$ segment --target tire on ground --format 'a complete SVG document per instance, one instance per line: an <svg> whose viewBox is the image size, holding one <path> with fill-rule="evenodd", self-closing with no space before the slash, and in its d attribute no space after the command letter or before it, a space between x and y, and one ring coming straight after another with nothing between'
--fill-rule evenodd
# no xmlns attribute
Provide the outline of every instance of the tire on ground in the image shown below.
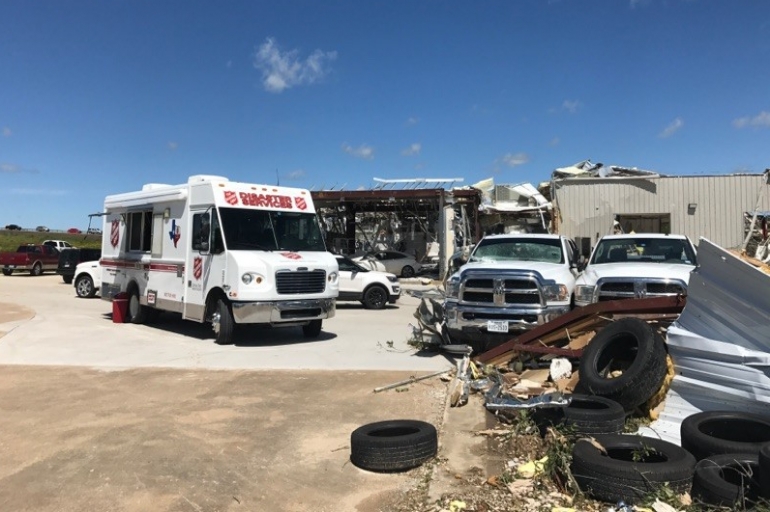
<svg viewBox="0 0 770 512"><path fill-rule="evenodd" d="M691 496L696 503L726 507L733 509L746 509L748 504L755 503L759 497L760 485L759 476L761 472L759 463L758 454L737 453L733 454L722 454L711 456L698 462L695 469Z"/></svg>
<svg viewBox="0 0 770 512"><path fill-rule="evenodd" d="M436 428L430 423L414 420L389 420L362 425L351 433L351 462L358 467L367 470L383 472L401 471L417 467L436 455L438 446Z"/></svg>
<svg viewBox="0 0 770 512"><path fill-rule="evenodd" d="M659 491L666 485L679 494L690 491L696 461L690 453L675 444L658 439L634 435L602 434L593 438L598 445L586 439L579 440L574 444L571 471L582 492L596 499L614 503L621 500L631 503L637 502L648 494Z"/></svg>
<svg viewBox="0 0 770 512"><path fill-rule="evenodd" d="M695 456L698 461L716 454L732 453L750 453L757 454L762 446L770 441L770 417L739 411L707 411L690 415L682 421L680 429L681 445Z"/></svg>
<svg viewBox="0 0 770 512"><path fill-rule="evenodd" d="M601 329L588 344L581 358L579 368L581 388L590 394L606 397L619 403L627 412L647 402L660 388L667 372L665 343L656 330L645 321L635 318L625 318L616 321ZM610 373L618 370L622 372L619 376L612 378Z"/></svg>
<svg viewBox="0 0 770 512"><path fill-rule="evenodd" d="M562 407L534 409L533 418L542 429L550 425L563 425L573 433L578 435L615 434L622 432L625 424L625 412L620 404L612 400L603 397L579 394L572 394L570 405Z"/></svg>

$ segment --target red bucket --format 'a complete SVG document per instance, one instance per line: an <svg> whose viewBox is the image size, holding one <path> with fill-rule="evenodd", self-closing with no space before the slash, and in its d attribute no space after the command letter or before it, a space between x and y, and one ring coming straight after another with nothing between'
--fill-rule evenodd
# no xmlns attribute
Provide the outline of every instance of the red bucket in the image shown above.
<svg viewBox="0 0 770 512"><path fill-rule="evenodd" d="M113 323L125 323L127 319L129 297L127 293L122 292L115 295L112 300L112 319Z"/></svg>

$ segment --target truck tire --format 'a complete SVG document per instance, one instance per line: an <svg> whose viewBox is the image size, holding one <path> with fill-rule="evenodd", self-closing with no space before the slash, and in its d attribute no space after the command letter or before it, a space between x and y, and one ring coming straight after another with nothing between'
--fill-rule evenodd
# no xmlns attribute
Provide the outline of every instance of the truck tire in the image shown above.
<svg viewBox="0 0 770 512"><path fill-rule="evenodd" d="M215 343L219 345L229 345L233 343L234 328L235 324L230 306L226 300L220 297L216 302L216 318L212 325L216 334Z"/></svg>
<svg viewBox="0 0 770 512"><path fill-rule="evenodd" d="M625 318L616 321L601 329L589 343L580 360L579 371L581 388L592 394L605 397L620 403L626 411L631 411L648 401L660 388L667 372L665 344L659 334L645 321L635 318ZM610 377L610 371L621 370L622 374L614 378Z"/></svg>
<svg viewBox="0 0 770 512"><path fill-rule="evenodd" d="M691 454L677 445L658 439L634 435L604 434L595 436L593 440L585 439L578 440L574 445L571 471L581 491L596 499L613 503L621 500L631 503L637 502L652 492L657 492L667 485L676 493L690 492L696 460Z"/></svg>
<svg viewBox="0 0 770 512"><path fill-rule="evenodd" d="M90 276L86 275L80 275L75 284L76 294L77 292L78 297L85 298L93 298L96 292L93 281Z"/></svg>
<svg viewBox="0 0 770 512"><path fill-rule="evenodd" d="M128 305L128 322L135 324L143 324L146 320L146 308L141 304L137 288L135 289L129 294Z"/></svg>
<svg viewBox="0 0 770 512"><path fill-rule="evenodd" d="M749 503L756 503L759 496L761 471L757 454L737 453L715 455L698 462L695 468L692 491L691 495L695 503L725 507L729 507L733 510L746 510Z"/></svg>
<svg viewBox="0 0 770 512"><path fill-rule="evenodd" d="M412 266L408 265L406 265L402 268L401 273L401 277L408 278L413 277L415 274L415 270Z"/></svg>
<svg viewBox="0 0 770 512"><path fill-rule="evenodd" d="M570 405L554 408L550 407L533 410L533 418L543 431L548 425L564 425L574 435L617 434L622 432L625 424L625 412L620 404L612 400L603 397L578 394L572 394Z"/></svg>
<svg viewBox="0 0 770 512"><path fill-rule="evenodd" d="M2 271L3 275L8 276L12 275L13 271L12 269L3 268Z"/></svg>
<svg viewBox="0 0 770 512"><path fill-rule="evenodd" d="M363 303L366 309L383 309L388 302L389 293L383 286L377 285L372 285L364 291L363 299Z"/></svg>
<svg viewBox="0 0 770 512"><path fill-rule="evenodd" d="M302 326L304 337L312 339L318 337L322 329L322 320L318 319L319 320L312 320L306 325Z"/></svg>
<svg viewBox="0 0 770 512"><path fill-rule="evenodd" d="M730 453L758 453L764 444L770 442L770 418L752 413L737 411L707 411L690 415L683 420L680 429L681 445L695 456L699 460L719 454Z"/></svg>
<svg viewBox="0 0 770 512"><path fill-rule="evenodd" d="M62 276L63 282L66 284L72 284L73 280L73 276Z"/></svg>
<svg viewBox="0 0 770 512"><path fill-rule="evenodd" d="M414 420L389 420L362 425L351 433L351 462L361 469L384 472L401 471L417 467L436 455L438 446L436 428L430 423Z"/></svg>
<svg viewBox="0 0 770 512"><path fill-rule="evenodd" d="M40 262L36 262L30 271L30 275L33 276L40 276L43 272L42 264Z"/></svg>

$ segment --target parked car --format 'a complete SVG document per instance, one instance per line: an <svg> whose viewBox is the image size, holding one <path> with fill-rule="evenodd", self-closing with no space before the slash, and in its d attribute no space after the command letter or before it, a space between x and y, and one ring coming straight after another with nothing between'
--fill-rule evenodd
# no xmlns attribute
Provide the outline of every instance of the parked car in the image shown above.
<svg viewBox="0 0 770 512"><path fill-rule="evenodd" d="M9 276L16 271L28 271L30 275L37 276L48 270L56 270L58 264L59 252L53 247L46 245L25 244L18 247L15 252L6 252L0 253L0 265L3 275Z"/></svg>
<svg viewBox="0 0 770 512"><path fill-rule="evenodd" d="M86 261L78 264L74 271L75 278L74 285L77 296L81 298L90 298L94 297L101 287L101 273L98 260Z"/></svg>
<svg viewBox="0 0 770 512"><path fill-rule="evenodd" d="M50 230L48 227L44 226L37 226L36 229L37 232L50 232Z"/></svg>
<svg viewBox="0 0 770 512"><path fill-rule="evenodd" d="M414 276L422 270L422 264L416 261L414 257L398 251L387 250L369 253L359 256L353 258L353 260L372 270L383 270L406 278Z"/></svg>
<svg viewBox="0 0 770 512"><path fill-rule="evenodd" d="M368 309L382 309L389 303L395 303L400 295L401 291L397 276L391 273L371 270L364 267L344 256L338 255L336 257L339 268L339 292L338 301L360 301Z"/></svg>
<svg viewBox="0 0 770 512"><path fill-rule="evenodd" d="M63 280L67 284L71 284L76 274L76 268L81 262L98 261L101 257L101 249L85 249L69 248L61 251L58 262L57 274L61 275Z"/></svg>
<svg viewBox="0 0 770 512"><path fill-rule="evenodd" d="M65 249L72 248L74 247L68 242L61 240L44 240L43 244L54 248L61 251Z"/></svg>
<svg viewBox="0 0 770 512"><path fill-rule="evenodd" d="M80 229L76 228L69 228L67 231L68 234L79 234L83 232Z"/></svg>
<svg viewBox="0 0 770 512"><path fill-rule="evenodd" d="M18 225L14 224L8 224L10 225L6 225L5 228L7 230L18 230L18 231L22 230L22 227Z"/></svg>

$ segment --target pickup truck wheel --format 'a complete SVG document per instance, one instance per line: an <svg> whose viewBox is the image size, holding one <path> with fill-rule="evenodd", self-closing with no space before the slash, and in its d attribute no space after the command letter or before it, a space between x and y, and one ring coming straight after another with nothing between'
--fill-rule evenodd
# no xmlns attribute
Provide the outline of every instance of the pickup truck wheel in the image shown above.
<svg viewBox="0 0 770 512"><path fill-rule="evenodd" d="M78 297L85 298L91 298L95 296L95 289L93 281L89 275L83 275L77 278L75 285L76 292Z"/></svg>
<svg viewBox="0 0 770 512"><path fill-rule="evenodd" d="M146 319L146 308L142 306L139 297L138 291L135 289L130 295L128 303L128 317L130 323L139 324L145 323Z"/></svg>
<svg viewBox="0 0 770 512"><path fill-rule="evenodd" d="M63 282L66 284L72 284L73 280L73 276L62 276Z"/></svg>
<svg viewBox="0 0 770 512"><path fill-rule="evenodd" d="M366 309L383 309L388 301L388 292L384 287L377 285L372 285L364 292L363 303Z"/></svg>
<svg viewBox="0 0 770 512"><path fill-rule="evenodd" d="M3 275L8 276L10 276L13 272L13 270L4 268L2 270Z"/></svg>
<svg viewBox="0 0 770 512"><path fill-rule="evenodd" d="M213 321L212 322L212 326L216 334L215 342L219 345L228 345L233 343L233 336L235 324L230 307L226 300L219 298L216 303L216 308Z"/></svg>
<svg viewBox="0 0 770 512"><path fill-rule="evenodd" d="M32 276L40 276L43 272L42 265L38 262L36 262L33 266L30 272L31 277Z"/></svg>
<svg viewBox="0 0 770 512"><path fill-rule="evenodd" d="M302 326L304 338L317 338L321 332L322 326L322 320L313 320L308 323L309 324Z"/></svg>

